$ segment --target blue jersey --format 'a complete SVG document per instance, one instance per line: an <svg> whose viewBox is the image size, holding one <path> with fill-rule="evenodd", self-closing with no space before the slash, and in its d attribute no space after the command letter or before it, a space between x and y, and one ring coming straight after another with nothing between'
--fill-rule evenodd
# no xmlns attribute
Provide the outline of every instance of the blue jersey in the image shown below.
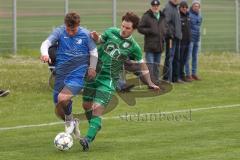
<svg viewBox="0 0 240 160"><path fill-rule="evenodd" d="M55 29L51 35L47 39L53 44L57 42L58 46L56 55L56 59L55 70L56 70L54 90L54 100L57 104L57 96L65 85L72 93L74 95L78 94L83 87L84 83L84 79L89 63L90 51L96 48L96 45L90 36L90 32L86 29L81 27L78 28L78 32L73 36L69 36L66 30L66 26L62 26Z"/></svg>
<svg viewBox="0 0 240 160"><path fill-rule="evenodd" d="M74 58L76 59L78 57L86 57L89 63L89 52L94 49L96 48L96 46L94 42L91 38L90 36L90 32L86 29L81 27L78 28L78 32L73 36L69 36L66 30L66 26L61 26L57 28L56 28L53 32L48 38L49 41L53 44L57 42L58 42L58 47L56 57L56 67Z"/></svg>
<svg viewBox="0 0 240 160"><path fill-rule="evenodd" d="M191 25L190 24L191 28L191 41L194 42L198 42L200 41L200 37L201 33L200 33L202 21L202 15L201 17L200 13L198 13L194 12L191 8L189 14Z"/></svg>

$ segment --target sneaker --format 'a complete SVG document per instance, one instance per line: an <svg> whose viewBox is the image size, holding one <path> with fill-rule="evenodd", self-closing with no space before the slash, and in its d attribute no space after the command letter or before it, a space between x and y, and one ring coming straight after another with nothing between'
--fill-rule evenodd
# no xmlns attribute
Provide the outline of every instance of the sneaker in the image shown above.
<svg viewBox="0 0 240 160"><path fill-rule="evenodd" d="M201 79L196 75L192 75L192 77L191 75L192 79L200 81Z"/></svg>
<svg viewBox="0 0 240 160"><path fill-rule="evenodd" d="M79 141L83 149L83 151L88 151L89 149L89 142L87 138L85 137L81 139L79 140L81 141Z"/></svg>
<svg viewBox="0 0 240 160"><path fill-rule="evenodd" d="M81 135L79 127L79 119L76 118L74 119L75 123L75 127L73 131L74 137L79 140L80 140L80 135Z"/></svg>
<svg viewBox="0 0 240 160"><path fill-rule="evenodd" d="M191 79L186 77L187 76L183 76L181 79L185 82L192 82L192 80Z"/></svg>
<svg viewBox="0 0 240 160"><path fill-rule="evenodd" d="M186 83L180 79L177 80L172 83L174 83L181 84Z"/></svg>
<svg viewBox="0 0 240 160"><path fill-rule="evenodd" d="M186 80L190 82L192 82L194 79L193 80L192 76L186 76Z"/></svg>
<svg viewBox="0 0 240 160"><path fill-rule="evenodd" d="M4 97L6 96L11 92L8 90L0 90L0 97Z"/></svg>
<svg viewBox="0 0 240 160"><path fill-rule="evenodd" d="M178 79L177 83L184 83L186 82L181 79Z"/></svg>
<svg viewBox="0 0 240 160"><path fill-rule="evenodd" d="M75 128L75 122L76 124L75 120L70 120L72 121L65 121L65 132L69 134L72 134Z"/></svg>

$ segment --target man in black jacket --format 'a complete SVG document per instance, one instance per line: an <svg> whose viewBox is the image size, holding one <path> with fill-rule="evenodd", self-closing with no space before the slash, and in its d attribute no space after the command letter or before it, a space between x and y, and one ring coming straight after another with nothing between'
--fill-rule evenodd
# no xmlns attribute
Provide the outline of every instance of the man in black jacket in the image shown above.
<svg viewBox="0 0 240 160"><path fill-rule="evenodd" d="M182 1L179 6L180 15L182 31L182 39L180 43L180 76L181 80L186 81L184 82L189 82L193 81L191 79L186 77L185 74L184 70L187 59L188 58L189 46L191 38L190 17L189 19L188 5L186 1Z"/></svg>
<svg viewBox="0 0 240 160"><path fill-rule="evenodd" d="M164 11L163 11L166 17L166 21L167 21L169 27L170 33L166 39L166 54L164 66L164 80L166 80L172 82L181 82L179 78L179 63L180 45L180 41L182 38L181 23L180 19L180 15L177 7L179 3L180 0L169 0L169 1L166 5Z"/></svg>
<svg viewBox="0 0 240 160"><path fill-rule="evenodd" d="M139 34L140 33L144 35L144 45L145 57L150 73L152 81L156 84L158 84L160 80L160 66L161 54L163 50L163 44L166 32L167 32L167 24L165 20L165 16L160 10L160 1L158 0L152 0L151 3L151 8L145 12L142 18L138 27Z"/></svg>

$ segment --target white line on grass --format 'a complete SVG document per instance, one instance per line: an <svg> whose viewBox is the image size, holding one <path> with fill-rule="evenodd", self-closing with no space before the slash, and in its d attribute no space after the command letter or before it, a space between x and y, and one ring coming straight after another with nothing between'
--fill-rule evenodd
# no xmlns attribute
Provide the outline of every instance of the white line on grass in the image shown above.
<svg viewBox="0 0 240 160"><path fill-rule="evenodd" d="M227 108L240 107L240 104L234 104L232 105L228 105L218 106L202 108L190 109L186 109L173 111L165 112L160 112L163 114L167 114L178 113L187 112L191 110L191 112L194 112L206 110L218 109ZM26 128L31 128L38 127L51 126L56 125L63 124L63 122L52 122L50 123L41 124L29 125L23 125L11 127L6 127L0 128L0 131L9 130L19 129ZM121 118L120 116L108 117L104 117L102 118L106 120L110 119L114 119L127 118L128 116L121 115ZM142 115L149 115L160 114L158 113L143 113L141 115L140 113L140 117Z"/></svg>

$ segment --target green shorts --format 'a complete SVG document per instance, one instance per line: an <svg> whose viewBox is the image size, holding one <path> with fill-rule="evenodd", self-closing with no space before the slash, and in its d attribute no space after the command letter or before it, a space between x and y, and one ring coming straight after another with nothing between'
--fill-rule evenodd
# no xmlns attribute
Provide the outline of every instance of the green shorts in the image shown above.
<svg viewBox="0 0 240 160"><path fill-rule="evenodd" d="M85 83L83 94L83 102L92 102L97 103L105 107L106 107L111 100L113 95L115 92L116 85L117 81L112 79L108 77L104 77L100 78L98 76L95 80L87 81Z"/></svg>

